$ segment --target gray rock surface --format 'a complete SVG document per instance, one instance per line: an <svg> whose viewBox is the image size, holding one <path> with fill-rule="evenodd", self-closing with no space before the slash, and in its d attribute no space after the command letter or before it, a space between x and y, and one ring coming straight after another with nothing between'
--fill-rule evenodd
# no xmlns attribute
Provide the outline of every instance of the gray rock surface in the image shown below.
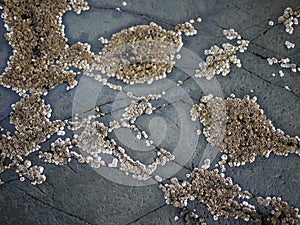
<svg viewBox="0 0 300 225"><path fill-rule="evenodd" d="M236 68L233 64L231 73L225 77L217 76L216 80L220 86L222 95L226 97L233 93L239 98L245 95L256 96L267 117L272 120L275 127L292 136L299 135L300 127L300 76L287 70L284 77L270 75L279 71L279 66L269 66L265 58L275 56L279 58L289 56L295 64L300 65L300 26L296 27L293 35L286 34L283 25L269 27L268 20L276 21L287 6L298 7L297 1L254 0L224 1L216 0L150 1L127 1L127 6L122 6L121 0L90 0L91 9L79 15L69 11L63 18L63 22L66 26L66 34L70 44L80 41L89 43L96 54L103 48L98 39L101 35L109 40L113 33L137 24L148 24L153 21L167 29L174 29L174 25L201 16L203 23L194 23L199 33L194 37L184 37L184 47L205 60L203 51L214 44L218 45L227 41L222 34L223 28L233 28L246 39L251 40L248 51L239 55L244 68ZM157 184L138 186L123 185L102 176L87 165L73 162L66 166L50 165L37 160L37 164L44 166L48 181L35 187L28 182L20 182L15 173L9 171L2 176L8 182L0 187L0 224L7 225L20 224L24 225L35 224L55 224L132 225L154 225L184 224L184 220L174 221L174 217L178 214L179 210L165 204L163 194ZM226 173L244 189L251 191L254 195L271 196L281 196L283 200L296 207L300 207L300 161L298 156L279 157L271 154L269 159L258 157L255 162L238 168L229 169ZM180 135L185 125L178 110L177 106L188 113L192 103L196 103L205 92L194 79L190 79L181 86L190 98L184 103L173 103L161 108L156 114L138 119L137 125L155 136L155 132L163 130L164 134L163 141L157 136L158 146L173 150L179 145ZM52 119L60 119L71 118L76 94L76 88L70 91L65 90L66 85L62 85L45 96L46 102L52 105L53 111ZM185 148L196 146L194 151L188 153L186 165L175 175L182 179L190 167L199 165L207 155L215 156L216 150L209 150L205 138L201 136ZM8 89L0 87L0 124L13 130L8 121L8 115L11 110L10 105L18 100L19 96ZM117 95L116 91L104 88L98 94L97 103L104 112L111 111ZM3 24L0 25L0 73L4 70L11 51L3 36L5 32ZM208 224L246 224L243 220L225 220L213 221L212 217L205 207L200 206L201 214ZM128 154L149 164L153 159L156 150L138 151L131 149ZM176 82L190 76L179 65L167 78L172 81ZM161 118L166 125L155 131L155 117ZM283 44L286 39L296 44L296 48L287 50ZM184 134L183 138L189 138L196 129L199 123L194 130L189 126L191 133ZM124 12L115 11L115 7L120 7ZM292 91L284 89L287 84ZM37 158L36 154L31 156L32 160ZM127 142L120 143L126 148ZM107 117L103 119L107 121L111 118ZM93 93L93 89L86 93Z"/></svg>

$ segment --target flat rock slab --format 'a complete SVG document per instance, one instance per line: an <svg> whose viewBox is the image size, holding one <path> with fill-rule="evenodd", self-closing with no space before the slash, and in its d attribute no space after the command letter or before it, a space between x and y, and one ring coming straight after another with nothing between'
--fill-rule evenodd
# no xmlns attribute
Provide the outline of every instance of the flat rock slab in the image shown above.
<svg viewBox="0 0 300 225"><path fill-rule="evenodd" d="M101 36L108 39L115 33L125 28L140 24L148 24L152 21L167 29L174 29L174 25L187 21L193 18L201 17L203 22L194 24L199 33L194 37L183 37L184 46L189 53L183 56L192 58L193 53L205 61L204 50L215 44L219 45L228 41L222 34L223 29L233 28L246 39L251 40L248 51L239 55L243 68L232 67L231 73L225 77L216 76L216 83L209 83L209 87L201 87L201 80L189 79L180 88L189 97L176 102L164 99L156 104L167 104L153 115L140 117L136 124L150 133L157 142L158 147L174 149L186 139L199 128L199 124L194 127L186 127L185 119L189 117L188 111L194 103L198 103L200 97L207 94L207 90L219 91L224 98L233 93L239 98L245 95L256 96L267 117L272 120L275 127L292 136L299 135L300 125L300 76L285 69L285 77L278 76L279 66L269 66L265 58L274 56L278 58L289 57L299 66L300 62L300 27L295 26L294 35L287 34L283 25L271 27L267 24L269 20L276 21L287 6L298 8L297 1L256 0L252 1L247 0L231 1L208 0L126 1L128 6L122 6L122 1L90 0L91 9L79 15L69 11L62 19L66 27L65 31L70 44L80 41L89 43L93 52L98 53L103 46L97 39ZM165 204L163 194L156 183L151 183L140 186L131 185L116 181L108 171L98 173L88 166L72 162L66 166L56 166L37 161L36 163L45 167L47 182L34 187L27 181L21 183L14 173L10 172L5 175L6 184L0 186L0 224L24 224L79 225L83 224L102 225L154 225L184 224L182 218L175 222L174 217L180 213L178 209ZM231 168L225 172L229 176L244 189L251 191L254 195L271 196L281 196L283 200L296 207L300 207L300 161L298 156L279 157L271 154L269 159L258 157L255 162L238 168ZM84 100L79 101L77 88L66 92L66 85L62 85L48 93L45 99L47 103L52 105L53 111L52 119L70 119L74 110L74 103L79 104ZM189 168L201 165L205 157L219 157L217 150L210 148L204 138L192 139L185 147L194 149L183 153L180 157L186 157L185 167L173 174L183 180ZM114 108L121 106L116 100L119 96L117 92L107 88L99 90L86 80L87 96L99 96L91 102L86 101L81 105L82 109L87 105L101 105L102 111L114 113ZM10 129L8 116L11 109L10 105L19 100L19 96L6 88L0 87L0 124ZM132 157L146 163L151 163L157 149L151 148L140 151L135 150L135 143L127 139L122 141L122 134L119 133L122 147L131 147L128 152ZM0 73L4 70L7 61L12 52L2 35L6 32L2 23L0 29ZM186 69L180 63L167 78L174 83L192 75L192 64L188 64ZM246 224L241 220L224 220L214 221L205 207L201 206L200 215L206 219L207 224ZM284 46L285 39L296 44L296 48L287 50ZM85 82L78 77L80 87ZM108 122L111 118L105 116L104 121ZM135 137L129 132L128 137ZM114 10L121 7L122 11ZM192 61L188 58L181 60ZM289 87L291 91L287 90L285 86ZM274 78L271 73L277 74Z"/></svg>

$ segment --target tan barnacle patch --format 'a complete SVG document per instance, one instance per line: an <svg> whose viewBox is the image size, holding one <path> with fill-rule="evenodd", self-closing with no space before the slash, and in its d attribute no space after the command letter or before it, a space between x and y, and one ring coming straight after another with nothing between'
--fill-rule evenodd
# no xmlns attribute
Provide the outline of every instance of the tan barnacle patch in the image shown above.
<svg viewBox="0 0 300 225"><path fill-rule="evenodd" d="M71 66L76 68L83 69L93 62L93 55L89 50L89 46L79 43L69 47L67 40L64 35L64 26L62 23L62 17L65 12L73 8L77 13L88 9L87 3L82 0L75 1L71 0L55 0L50 3L40 0L36 1L30 0L19 1L7 0L3 6L3 11L2 15L8 32L5 37L13 49L13 55L9 58L8 66L0 77L0 82L3 86L10 87L18 92L22 91L43 92L54 88L60 84L66 82L71 87L76 86L76 75L74 71L67 69Z"/></svg>
<svg viewBox="0 0 300 225"><path fill-rule="evenodd" d="M51 115L51 110L50 106L45 104L44 100L42 100L40 95L36 94L32 94L31 96L27 95L23 95L23 99L12 106L14 111L10 115L10 123L14 125L17 130L13 133L8 131L0 136L1 161L0 162L0 173L5 171L13 167L17 167L17 171L23 180L23 177L30 179L34 184L43 182L46 178L42 175L42 171L41 167L31 166L27 160L23 166L24 157L28 156L31 153L37 151L40 147L39 145L56 133L59 132L60 128L64 126L64 122L60 121L50 121L49 119Z"/></svg>
<svg viewBox="0 0 300 225"><path fill-rule="evenodd" d="M290 153L300 154L300 142L299 138L290 137L274 127L269 119L267 119L262 110L256 102L256 98L250 99L248 95L242 99L229 97L225 99L209 96L202 99L200 104L194 105L191 111L192 119L199 119L201 123L205 126L203 133L206 137L208 142L212 144L220 147L222 152L229 154L230 158L229 165L234 166L242 165L248 162L253 162L257 154L258 155L268 157L271 152L278 155L287 155ZM219 109L222 104L221 110Z"/></svg>
<svg viewBox="0 0 300 225"><path fill-rule="evenodd" d="M213 216L216 221L220 215L226 218L231 217L242 218L247 221L250 219L251 213L256 212L255 207L246 201L253 196L247 191L242 190L238 185L233 183L230 177L221 176L217 169L210 171L203 169L196 168L186 177L189 177L190 181L185 180L180 183L177 178L171 178L171 184L159 185L165 195L166 203L178 208L182 208L184 212L183 214L186 214L186 209L190 202L197 201L205 205ZM189 211L190 217L201 223L204 222L197 214L195 210Z"/></svg>
<svg viewBox="0 0 300 225"><path fill-rule="evenodd" d="M225 76L230 73L230 64L234 64L238 67L242 66L240 61L237 57L237 53L246 51L250 41L241 39L241 36L237 32L232 29L228 30L224 30L223 32L227 39L232 40L237 38L237 46L229 43L223 43L221 48L215 45L212 46L209 50L205 50L204 54L207 55L206 61L199 64L199 68L194 75L197 77L205 77L210 80L215 74L221 74Z"/></svg>
<svg viewBox="0 0 300 225"><path fill-rule="evenodd" d="M110 77L115 77L128 84L141 83L150 83L154 80L161 79L165 77L167 73L170 73L173 67L174 62L172 61L175 54L179 51L182 46L182 42L181 35L173 31L166 30L152 22L150 25L140 25L131 27L113 35L111 39L96 58L97 62L94 69L100 71Z"/></svg>

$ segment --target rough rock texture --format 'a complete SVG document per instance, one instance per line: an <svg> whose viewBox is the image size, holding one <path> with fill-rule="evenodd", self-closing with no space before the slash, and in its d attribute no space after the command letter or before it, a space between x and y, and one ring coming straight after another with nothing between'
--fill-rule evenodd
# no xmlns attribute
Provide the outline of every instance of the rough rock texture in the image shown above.
<svg viewBox="0 0 300 225"><path fill-rule="evenodd" d="M300 84L299 75L286 71L284 78L277 75L273 78L272 73L278 73L279 67L268 65L267 58L275 56L280 59L288 56L299 66L300 29L297 25L292 35L286 34L284 25L268 26L268 18L276 22L287 6L298 7L297 1L277 1L273 0L263 1L256 0L222 1L215 0L197 1L190 0L180 1L169 0L162 3L155 1L126 1L128 6L122 6L121 1L89 0L91 10L78 15L70 11L64 16L65 32L69 46L79 41L89 43L93 52L99 53L103 45L97 40L101 36L108 39L115 33L123 29L139 24L148 24L152 21L168 30L175 29L175 25L200 16L203 23L195 24L198 34L194 37L183 37L184 47L205 60L204 50L215 44L220 45L228 40L223 36L223 29L233 28L246 39L251 41L247 51L238 57L242 63L242 68L233 68L226 77L217 77L217 83L207 83L205 77L198 82L194 79L187 79L181 87L190 97L192 104L185 100L162 100L157 102L157 106L165 104L156 113L142 120L137 120L137 125L148 131L163 131L164 134L156 136L157 146L175 149L179 142L182 126L182 118L176 106L180 104L187 117L193 104L199 103L199 97L215 91L219 85L223 96L228 97L232 92L241 99L244 95L256 96L267 117L273 122L274 126L293 136L299 135L300 125ZM68 165L60 167L39 161L34 162L44 167L47 181L40 185L32 186L29 181L21 182L13 170L3 174L2 178L6 183L0 186L0 224L77 224L114 225L185 224L181 218L176 223L174 218L180 211L165 203L163 195L157 184L138 186L123 185L109 178L109 171L98 174L90 166L73 161ZM299 207L300 167L299 157L295 155L284 157L271 155L268 159L259 157L251 164L236 168L230 168L226 172L242 189L248 190L253 194L263 196L280 196L292 206ZM85 81L84 86L77 76L79 86L88 89L86 99L79 101L77 89L66 92L66 83L52 90L42 99L53 108L51 120L68 118L72 116L73 104L78 101L84 107L96 97L95 101L104 113L123 106L115 101L118 92L104 88L99 90L94 81ZM208 147L205 137L201 136L195 141L186 143L185 148L188 149L195 144L197 150L192 152L185 166L175 175L182 180L190 167L201 164L204 158L211 157L212 161L218 152L214 155L214 149ZM10 105L20 99L13 91L0 86L0 125L14 132L14 128L9 123L8 115L12 110ZM193 64L192 54L182 55L181 60L186 59L184 64L178 62L168 78L176 84L178 80L183 80L194 73L184 73L190 68L197 68L199 63ZM130 155L149 165L155 156L156 149L147 148L143 151L135 151L137 142L130 142L121 140L124 147L131 145ZM8 58L13 52L3 37L6 31L1 20L0 33L0 73L4 71ZM223 220L214 221L209 211L203 206L199 214L210 224L246 224L241 220ZM296 48L287 50L283 43L287 40L296 44ZM197 129L197 127L184 134L184 139L188 139ZM210 84L207 89L203 88L202 83ZM48 147L46 142L41 148ZM110 120L110 113L105 119ZM114 10L118 7L125 10ZM291 92L284 87L288 86ZM112 116L117 115L117 110Z"/></svg>

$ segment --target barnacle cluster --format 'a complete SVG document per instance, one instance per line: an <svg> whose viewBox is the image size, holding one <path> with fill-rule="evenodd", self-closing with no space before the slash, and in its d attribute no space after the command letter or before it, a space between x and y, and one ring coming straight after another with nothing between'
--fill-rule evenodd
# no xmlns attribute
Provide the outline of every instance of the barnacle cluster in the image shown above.
<svg viewBox="0 0 300 225"><path fill-rule="evenodd" d="M256 199L258 203L259 204L265 207L267 207L271 208L271 213L272 221L274 221L274 225L276 222L280 222L280 224L285 225L293 225L300 224L300 220L299 209L293 207L279 197L268 197L264 198L260 196L259 195Z"/></svg>
<svg viewBox="0 0 300 225"><path fill-rule="evenodd" d="M246 221L251 221L257 224L264 224L264 217L266 217L275 224L279 223L285 225L294 225L299 224L300 220L299 209L293 207L278 197L268 197L264 198L260 196L256 197L247 190L242 190L240 186L234 183L230 177L226 177L224 173L220 173L217 169L211 170L195 168L191 173L186 174L187 179L181 182L180 183L176 177L172 178L170 184L161 184L160 187L164 193L167 204L170 204L177 208L182 209L181 216L185 216L185 220L188 225L192 219L194 224L205 225L205 220L198 215L196 208L190 208L195 206L194 202L200 202L206 206L213 216L214 220L218 220L220 216L227 218L231 217L236 219L240 218ZM264 213L260 212L262 205L263 208ZM180 218L176 217L176 221Z"/></svg>
<svg viewBox="0 0 300 225"><path fill-rule="evenodd" d="M223 43L221 48L215 45L212 46L209 50L205 50L204 54L207 55L205 62L201 62L198 69L195 74L196 77L204 77L210 79L217 74L221 74L225 76L230 73L230 64L234 64L238 67L242 66L240 61L237 57L237 53L246 51L248 46L250 42L247 40L243 40L239 34L232 29L227 30L222 31L228 40L237 39L237 46L230 43Z"/></svg>
<svg viewBox="0 0 300 225"><path fill-rule="evenodd" d="M194 106L191 111L192 120L199 119L201 123L205 126L203 133L206 137L208 142L212 144L220 147L222 152L229 154L230 158L229 165L234 166L242 165L248 162L253 162L256 156L259 155L268 157L271 152L278 155L287 155L290 153L295 153L300 155L300 139L297 137L292 137L285 135L283 131L274 127L269 119L267 119L262 110L256 102L256 98L255 97L251 99L248 95L241 99L229 97L225 99L211 96L206 96L201 99L201 103Z"/></svg>
<svg viewBox="0 0 300 225"><path fill-rule="evenodd" d="M287 49L295 48L295 44L289 41L285 41L285 45Z"/></svg>
<svg viewBox="0 0 300 225"><path fill-rule="evenodd" d="M247 221L249 221L252 213L256 212L255 207L248 202L248 199L252 198L252 194L247 191L241 189L239 185L233 183L232 179L230 177L226 177L216 169L212 171L196 168L186 177L190 177L190 181L179 182L177 178L171 178L171 184L159 185L165 194L166 203L178 208L186 208L191 201L198 201L206 206L213 216L216 221L220 215L226 217L224 218L233 217L242 218Z"/></svg>
<svg viewBox="0 0 300 225"><path fill-rule="evenodd" d="M111 39L104 47L100 53L96 58L96 63L93 68L95 70L104 73L110 77L115 77L128 84L141 83L150 83L154 80L165 78L167 73L171 72L174 63L173 59L175 54L180 50L183 44L182 39L180 34L171 30L166 30L151 21L150 25L140 25L131 27L113 35Z"/></svg>
<svg viewBox="0 0 300 225"><path fill-rule="evenodd" d="M4 72L0 77L0 83L6 87L10 87L19 92L24 91L45 92L63 83L68 83L70 87L76 86L76 73L68 68L71 66L78 69L86 66L82 64L91 64L93 61L93 55L89 50L89 46L81 43L77 43L72 46L68 46L67 39L64 35L64 26L62 23L62 15L73 8L78 13L88 9L87 3L82 0L75 1L71 0L66 0L42 1L25 0L19 1L7 0L3 6L3 10L2 17L5 23L5 26L8 32L5 37L13 49L13 53ZM80 59L81 63L77 64Z"/></svg>
<svg viewBox="0 0 300 225"><path fill-rule="evenodd" d="M31 180L33 184L40 183L45 180L45 176L40 174L43 170L41 167L31 166L28 160L24 162L24 158L30 154L40 149L40 145L48 138L49 138L60 130L64 126L64 122L58 120L56 121L50 121L51 114L51 110L50 106L46 104L39 94L34 94L31 96L26 95L18 102L11 107L15 110L10 115L10 121L15 127L17 131L13 132L8 131L0 136L0 146L1 152L0 169L0 173L17 166L17 172L21 178L25 177Z"/></svg>
<svg viewBox="0 0 300 225"><path fill-rule="evenodd" d="M294 10L290 7L287 7L284 11L283 15L279 17L278 18L278 23L283 24L287 33L292 34L294 30L293 24L294 25L298 25L299 23L298 19L300 16L300 10L299 8Z"/></svg>
<svg viewBox="0 0 300 225"><path fill-rule="evenodd" d="M191 36L197 34L197 30L194 27L191 22L187 22L180 24L176 25L175 30L181 32L182 32L187 36Z"/></svg>

